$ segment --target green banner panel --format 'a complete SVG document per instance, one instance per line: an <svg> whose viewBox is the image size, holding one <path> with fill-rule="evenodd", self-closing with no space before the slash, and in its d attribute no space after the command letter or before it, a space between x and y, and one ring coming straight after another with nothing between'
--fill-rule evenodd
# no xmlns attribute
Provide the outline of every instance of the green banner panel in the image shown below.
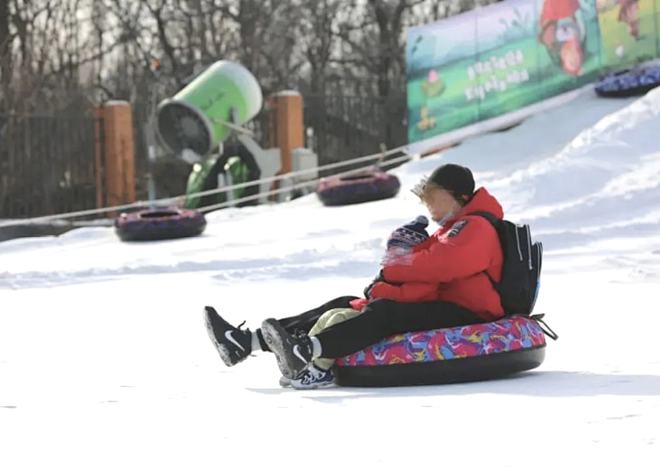
<svg viewBox="0 0 660 472"><path fill-rule="evenodd" d="M411 143L431 138L453 130L502 116L538 102L575 89L595 80L602 73L656 57L660 48L657 31L660 14L660 0L508 0L427 25L408 30L407 47L408 136Z"/></svg>

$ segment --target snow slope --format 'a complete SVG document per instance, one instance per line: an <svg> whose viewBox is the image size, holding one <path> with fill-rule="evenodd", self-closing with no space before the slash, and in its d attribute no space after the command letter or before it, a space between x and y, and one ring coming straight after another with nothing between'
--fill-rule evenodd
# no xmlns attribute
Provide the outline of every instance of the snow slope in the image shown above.
<svg viewBox="0 0 660 472"><path fill-rule="evenodd" d="M439 155L410 163L395 170L405 188L396 199L338 208L324 208L313 195L280 205L224 210L208 215L209 225L203 237L166 242L120 243L110 228L86 228L53 237L12 240L0 244L0 471L102 471L333 470L400 470L413 468L477 470L619 470L660 471L660 352L654 336L660 329L656 298L660 287L660 97L659 88L640 100L606 101L585 93L569 104L534 117L510 131L481 136ZM200 312L203 305L212 303L230 320L256 327L264 317L291 315L343 294L359 294L377 270L385 239L392 229L425 211L407 189L441 162L460 162L473 168L477 180L501 200L509 218L528 222L545 246L543 286L537 307L561 338L548 344L546 361L540 368L512 379L458 385L377 389L338 388L306 393L278 388L279 373L272 357L262 353L233 368L224 367L207 337Z"/></svg>

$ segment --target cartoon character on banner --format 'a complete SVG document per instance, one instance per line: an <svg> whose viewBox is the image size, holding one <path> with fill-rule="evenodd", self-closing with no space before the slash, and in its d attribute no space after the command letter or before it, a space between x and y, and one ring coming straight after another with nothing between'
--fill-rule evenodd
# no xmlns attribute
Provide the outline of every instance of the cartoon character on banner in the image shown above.
<svg viewBox="0 0 660 472"><path fill-rule="evenodd" d="M427 97L432 97L441 95L445 89L445 85L439 73L434 69L430 69L427 76L426 80L423 81L421 87Z"/></svg>
<svg viewBox="0 0 660 472"><path fill-rule="evenodd" d="M553 62L560 66L566 74L574 76L581 76L585 49L586 29L577 14L580 8L579 0L544 0L541 15L539 20L540 24L539 42L545 46Z"/></svg>
<svg viewBox="0 0 660 472"><path fill-rule="evenodd" d="M435 127L437 123L436 118L430 115L430 111L427 105L420 108L420 119L417 126L420 131L426 131L431 129Z"/></svg>
<svg viewBox="0 0 660 472"><path fill-rule="evenodd" d="M639 26L640 22L639 15L639 0L617 0L620 7L618 17L618 21L628 24L629 33L636 41L640 39L640 35Z"/></svg>

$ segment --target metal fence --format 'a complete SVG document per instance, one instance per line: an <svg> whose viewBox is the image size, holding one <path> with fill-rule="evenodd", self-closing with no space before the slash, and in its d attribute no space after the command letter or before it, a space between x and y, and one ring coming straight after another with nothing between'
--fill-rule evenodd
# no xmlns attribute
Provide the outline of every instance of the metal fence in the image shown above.
<svg viewBox="0 0 660 472"><path fill-rule="evenodd" d="M58 114L0 114L0 218L22 218L87 209L96 207L96 190L95 153L102 152L102 128L91 110L76 112L70 111ZM319 157L319 165L325 165L381 151L383 145L390 148L405 143L405 127L401 125L401 114L399 110L392 111L388 104L371 97L332 95L305 95L304 100L304 113L307 147L313 149ZM139 199L147 198L146 177L150 170L159 186L157 197L170 196L184 193L189 166L173 157L159 156L158 165L149 169L145 127L150 109L135 105L136 174L137 194ZM261 145L267 147L269 140L268 113L263 111L250 125ZM350 170L349 166L338 170Z"/></svg>
<svg viewBox="0 0 660 472"><path fill-rule="evenodd" d="M304 96L304 117L307 134L307 146L315 151L319 158L319 165L323 165L347 160L360 156L379 152L383 147L390 148L405 144L406 140L402 110L395 110L389 105L395 101L386 102L373 97L330 95L318 96Z"/></svg>
<svg viewBox="0 0 660 472"><path fill-rule="evenodd" d="M23 218L91 208L96 206L95 154L98 142L102 137L96 133L97 120L91 110L78 113L56 114L0 115L0 218Z"/></svg>

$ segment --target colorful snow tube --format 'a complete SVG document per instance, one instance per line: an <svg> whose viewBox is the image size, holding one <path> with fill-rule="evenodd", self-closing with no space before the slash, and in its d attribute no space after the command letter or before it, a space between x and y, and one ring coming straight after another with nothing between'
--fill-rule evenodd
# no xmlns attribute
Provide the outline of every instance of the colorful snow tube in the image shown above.
<svg viewBox="0 0 660 472"><path fill-rule="evenodd" d="M654 88L660 86L660 65L655 65L623 70L606 76L596 83L595 90L599 96L611 98L627 97L643 95Z"/></svg>
<svg viewBox="0 0 660 472"><path fill-rule="evenodd" d="M345 386L376 387L443 384L499 378L538 367L543 362L545 354L545 335L539 324L531 318L522 316L512 316L493 322L419 332L412 332L393 336L363 350L337 360L334 370L337 385Z"/></svg>
<svg viewBox="0 0 660 472"><path fill-rule="evenodd" d="M148 241L170 239L196 236L202 233L207 225L203 214L194 210L174 208L144 210L130 213L122 213L114 222L115 230L120 239L124 241Z"/></svg>
<svg viewBox="0 0 660 472"><path fill-rule="evenodd" d="M340 177L336 176L325 178L320 181L317 190L317 195L324 205L331 206L336 206L359 203L384 199L393 197L397 194L400 188L400 181L395 175L389 174L380 170L371 170L369 171Z"/></svg>

